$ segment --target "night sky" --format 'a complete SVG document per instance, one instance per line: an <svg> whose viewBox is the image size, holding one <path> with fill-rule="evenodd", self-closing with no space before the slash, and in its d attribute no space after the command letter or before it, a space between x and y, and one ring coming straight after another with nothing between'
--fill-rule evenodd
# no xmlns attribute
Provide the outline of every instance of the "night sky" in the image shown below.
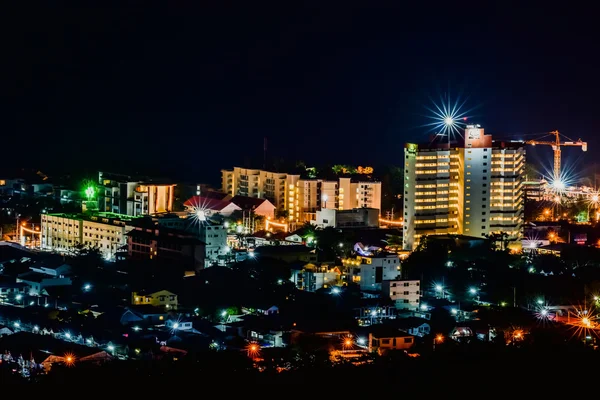
<svg viewBox="0 0 600 400"><path fill-rule="evenodd" d="M520 21L509 21L510 11L493 20L464 15L464 20L451 18L443 13L418 22L411 10L386 8L338 8L329 10L241 9L209 2L201 8L193 8L184 2L171 2L168 8L135 7L115 9L29 9L8 18L9 34L2 37L2 164L38 168L45 170L72 169L145 170L202 181L218 181L220 168L262 163L263 137L268 137L269 158L302 159L309 163L342 163L366 165L400 164L403 142L427 140L427 106L444 95L466 99L472 122L481 124L489 133L509 139L536 138L535 134L557 129L574 139L581 138L590 142L590 151L584 156L577 148L564 150L564 156L590 164L600 149L598 108L599 66L594 35L575 34L565 24L554 30L551 19L534 23L523 16ZM532 157L545 156L550 163L551 148L539 148Z"/></svg>

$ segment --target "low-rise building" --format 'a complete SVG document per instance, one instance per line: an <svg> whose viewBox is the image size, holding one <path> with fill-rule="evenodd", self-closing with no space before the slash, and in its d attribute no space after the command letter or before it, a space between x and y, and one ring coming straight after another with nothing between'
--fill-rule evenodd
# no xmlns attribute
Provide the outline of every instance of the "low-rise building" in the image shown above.
<svg viewBox="0 0 600 400"><path fill-rule="evenodd" d="M22 282L6 281L0 281L0 303L8 301L13 301L16 296L22 296L26 294L29 288L27 284Z"/></svg>
<svg viewBox="0 0 600 400"><path fill-rule="evenodd" d="M332 227L341 229L344 228L379 228L379 210L372 208L357 208L346 210L324 208L316 211L316 220L312 222L315 225L320 228Z"/></svg>
<svg viewBox="0 0 600 400"><path fill-rule="evenodd" d="M382 290L384 297L389 298L394 302L397 309L405 309L418 310L420 305L420 300L422 296L420 288L420 280L391 280L382 282Z"/></svg>
<svg viewBox="0 0 600 400"><path fill-rule="evenodd" d="M136 227L126 234L127 242L128 257L135 259L147 259L172 260L197 271L205 268L205 244L194 235L189 233L171 229L155 226L151 227Z"/></svg>
<svg viewBox="0 0 600 400"><path fill-rule="evenodd" d="M398 279L401 273L400 268L400 259L397 254L379 253L372 256L359 256L342 260L347 272L350 282L358 284L363 291L381 291L383 282L389 280L394 280Z"/></svg>
<svg viewBox="0 0 600 400"><path fill-rule="evenodd" d="M72 282L71 278L64 276L59 277L33 271L28 271L17 276L17 282L25 283L29 287L27 295L32 296L40 296L45 294L44 289L48 287L65 286L71 286Z"/></svg>
<svg viewBox="0 0 600 400"><path fill-rule="evenodd" d="M97 248L106 260L114 261L119 250L126 245L126 234L131 228L130 223L134 219L128 216L109 213L98 213L94 215L82 214L41 214L41 249L49 251L76 254L81 247Z"/></svg>
<svg viewBox="0 0 600 400"><path fill-rule="evenodd" d="M311 263L303 264L297 268L292 267L290 280L294 283L299 290L304 290L310 292L314 292L320 289L329 287L336 284L339 281L341 274L340 270L336 267L323 264L324 265L316 265Z"/></svg>
<svg viewBox="0 0 600 400"><path fill-rule="evenodd" d="M173 210L173 205L175 184L154 182L146 178L128 176L126 175L103 172L99 172L98 185L98 209L102 212L106 212L131 216L151 215L157 213L169 212Z"/></svg>
<svg viewBox="0 0 600 400"><path fill-rule="evenodd" d="M421 337L428 336L431 332L431 328L429 323L426 319L415 317L410 317L408 318L400 318L394 321L394 326L400 330L410 335Z"/></svg>
<svg viewBox="0 0 600 400"><path fill-rule="evenodd" d="M171 292L167 290L162 290L154 292L146 292L142 291L136 292L132 292L131 298L131 303L134 305L146 305L158 307L164 307L170 309L177 309L178 305L178 298L176 294Z"/></svg>
<svg viewBox="0 0 600 400"><path fill-rule="evenodd" d="M227 244L227 230L223 224L213 223L207 220L205 221L200 221L197 228L190 228L198 231L198 239L203 242L205 247L205 267L209 267L217 264L220 256L225 256L231 251Z"/></svg>
<svg viewBox="0 0 600 400"><path fill-rule="evenodd" d="M407 350L414 346L415 343L414 336L408 334L390 326L382 325L375 325L370 327L368 337L368 348L370 352L376 352L380 354L383 354L391 350Z"/></svg>

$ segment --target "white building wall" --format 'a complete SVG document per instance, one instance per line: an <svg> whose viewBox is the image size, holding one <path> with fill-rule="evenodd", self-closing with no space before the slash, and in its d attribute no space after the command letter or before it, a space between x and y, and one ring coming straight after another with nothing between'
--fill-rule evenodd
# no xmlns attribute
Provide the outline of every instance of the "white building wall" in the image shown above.
<svg viewBox="0 0 600 400"><path fill-rule="evenodd" d="M412 251L418 244L422 236L445 234L462 234L475 237L481 237L494 232L506 232L514 239L520 238L523 219L523 199L522 180L525 155L524 147L518 144L494 144L490 135L485 135L484 130L477 125L466 127L464 147L442 148L420 148L415 144L405 144L404 163L405 170L403 248Z"/></svg>
<svg viewBox="0 0 600 400"><path fill-rule="evenodd" d="M384 296L389 297L395 304L397 309L405 309L418 310L420 305L420 300L422 296L420 286L420 280L393 280L383 282L382 289Z"/></svg>

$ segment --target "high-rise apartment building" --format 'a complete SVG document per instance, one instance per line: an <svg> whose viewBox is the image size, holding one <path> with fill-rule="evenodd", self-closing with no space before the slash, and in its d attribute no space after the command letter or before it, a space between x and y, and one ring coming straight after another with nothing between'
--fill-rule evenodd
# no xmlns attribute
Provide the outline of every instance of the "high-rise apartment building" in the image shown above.
<svg viewBox="0 0 600 400"><path fill-rule="evenodd" d="M307 222L315 220L317 210L326 209L348 210L358 208L370 208L381 209L381 182L363 181L353 181L349 178L340 178L334 181L315 179L300 179L300 175L296 175L235 167L231 170L222 170L222 191L233 196L238 195L252 197L265 198L271 201L279 211L286 211L290 222Z"/></svg>
<svg viewBox="0 0 600 400"><path fill-rule="evenodd" d="M422 236L450 234L480 237L491 233L504 232L515 239L520 237L523 220L524 205L522 180L525 161L525 150L523 142L492 142L492 136L484 134L484 130L478 125L467 125L463 139L458 142L447 142L447 137L439 136L430 143L423 145L409 143L405 145L404 156L405 163L404 224L403 246L406 251L414 249Z"/></svg>
<svg viewBox="0 0 600 400"><path fill-rule="evenodd" d="M232 196L242 196L268 199L272 203L275 205L277 210L281 212L287 210L289 206L287 201L291 193L296 188L296 182L300 179L299 175L272 172L261 170L235 167L231 170L222 170L222 191Z"/></svg>

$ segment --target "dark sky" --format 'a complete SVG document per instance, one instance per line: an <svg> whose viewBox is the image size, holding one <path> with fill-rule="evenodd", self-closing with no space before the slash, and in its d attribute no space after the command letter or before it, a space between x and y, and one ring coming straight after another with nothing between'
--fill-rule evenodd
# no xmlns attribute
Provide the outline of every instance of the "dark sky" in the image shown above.
<svg viewBox="0 0 600 400"><path fill-rule="evenodd" d="M486 14L467 13L424 15L422 11L384 7L319 9L241 9L225 2L198 2L206 5L192 8L189 3L174 1L166 8L141 7L77 9L57 8L18 10L5 21L8 30L2 39L1 91L3 163L51 170L59 168L152 169L167 175L181 173L198 181L216 181L220 168L262 160L263 137L269 137L269 158L302 159L310 163L399 164L404 141L426 140L426 106L446 93L467 98L467 108L474 107L471 121L479 123L490 133L515 139L556 129L575 139L580 137L590 142L589 161L599 145L598 94L600 87L597 37L542 16L537 22L512 10L486 10ZM582 152L571 148L564 156L579 158ZM550 148L536 151L550 160Z"/></svg>

